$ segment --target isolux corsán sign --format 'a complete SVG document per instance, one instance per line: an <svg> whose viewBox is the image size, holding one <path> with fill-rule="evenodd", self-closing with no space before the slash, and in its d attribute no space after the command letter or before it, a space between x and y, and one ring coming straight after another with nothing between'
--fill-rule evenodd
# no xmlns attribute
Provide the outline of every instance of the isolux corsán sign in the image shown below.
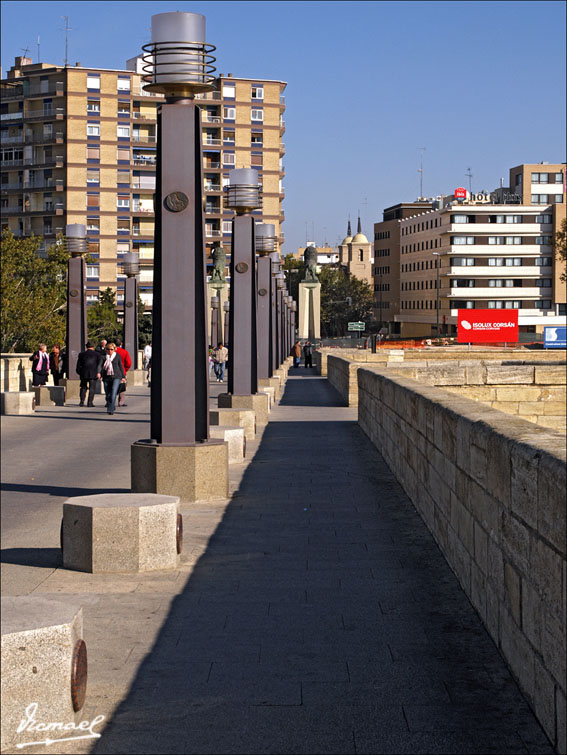
<svg viewBox="0 0 567 755"><path fill-rule="evenodd" d="M465 343L510 342L518 342L518 309L478 309L472 310L458 309L458 342Z"/></svg>

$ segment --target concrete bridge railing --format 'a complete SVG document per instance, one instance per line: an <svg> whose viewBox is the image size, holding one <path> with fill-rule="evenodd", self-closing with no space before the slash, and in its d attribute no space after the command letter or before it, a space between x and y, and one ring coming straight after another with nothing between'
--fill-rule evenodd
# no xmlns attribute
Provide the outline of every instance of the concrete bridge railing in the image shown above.
<svg viewBox="0 0 567 755"><path fill-rule="evenodd" d="M358 370L359 424L386 461L423 518L520 685L545 730L559 752L566 750L565 712L566 646L565 630L566 534L565 491L566 487L565 442L562 433L533 424L433 386L427 386L376 367Z"/></svg>

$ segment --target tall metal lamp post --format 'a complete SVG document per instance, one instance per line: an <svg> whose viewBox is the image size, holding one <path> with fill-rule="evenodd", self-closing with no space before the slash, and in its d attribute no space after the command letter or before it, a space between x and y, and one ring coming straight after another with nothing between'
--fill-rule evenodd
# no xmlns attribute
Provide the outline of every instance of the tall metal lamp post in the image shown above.
<svg viewBox="0 0 567 755"><path fill-rule="evenodd" d="M223 341L224 345L229 344L229 316L230 306L229 301L223 302L224 324L224 336Z"/></svg>
<svg viewBox="0 0 567 755"><path fill-rule="evenodd" d="M79 398L80 379L75 371L79 353L84 350L87 337L86 304L85 295L85 265L84 256L87 249L86 229L84 224L68 224L66 228L65 239L67 249L71 255L68 261L67 288L66 361L65 400Z"/></svg>
<svg viewBox="0 0 567 755"><path fill-rule="evenodd" d="M215 346L222 340L220 333L220 296L214 296L210 298L211 310L211 323L210 340L212 345Z"/></svg>
<svg viewBox="0 0 567 755"><path fill-rule="evenodd" d="M158 110L158 131L155 208L155 241L152 356L151 414L151 442L136 442L132 447L132 491L178 495L187 500L228 495L227 453L225 443L209 439L209 398L206 308L206 264L204 234L201 113L194 101L195 94L214 89L213 46L206 43L206 17L195 13L171 12L152 15L152 42L144 46L145 89L166 95Z"/></svg>
<svg viewBox="0 0 567 755"><path fill-rule="evenodd" d="M133 252L129 252L122 257L122 268L127 277L125 283L124 306L124 346L131 356L133 370L138 369L138 289L137 276L140 270L139 255Z"/></svg>
<svg viewBox="0 0 567 755"><path fill-rule="evenodd" d="M258 381L268 381L272 376L272 350L273 346L272 339L272 275L271 271L272 265L271 254L275 252L277 243L274 224L257 224L256 229L256 248L259 254L258 263L258 304L257 308L258 340Z"/></svg>

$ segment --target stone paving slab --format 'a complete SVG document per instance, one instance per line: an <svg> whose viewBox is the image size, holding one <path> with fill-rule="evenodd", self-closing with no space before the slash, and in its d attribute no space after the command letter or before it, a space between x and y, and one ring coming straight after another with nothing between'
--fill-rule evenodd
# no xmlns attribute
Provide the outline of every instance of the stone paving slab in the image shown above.
<svg viewBox="0 0 567 755"><path fill-rule="evenodd" d="M250 445L247 462L230 468L231 500L183 507L185 540L179 569L147 575L93 575L65 572L59 566L58 543L61 502L70 496L129 489L129 443L148 434L148 392L143 386L128 392L128 407L107 420L101 408L82 416L79 407L41 407L33 417L8 417L4 423L4 469L3 584L9 594L42 594L70 600L76 592L82 599L90 669L85 717L107 716L101 740L60 744L61 753L549 753L553 750L425 526L382 460L357 427L355 411L344 407L325 379L308 371L290 375L281 403L273 409L262 437ZM58 444L44 441L54 431ZM25 752L47 753L46 748L31 748ZM215 396L225 387L210 385Z"/></svg>

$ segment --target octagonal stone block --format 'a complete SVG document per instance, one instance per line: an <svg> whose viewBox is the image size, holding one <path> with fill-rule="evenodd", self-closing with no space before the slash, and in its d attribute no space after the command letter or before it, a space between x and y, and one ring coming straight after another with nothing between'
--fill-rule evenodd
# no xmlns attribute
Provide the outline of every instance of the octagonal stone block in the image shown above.
<svg viewBox="0 0 567 755"><path fill-rule="evenodd" d="M35 409L35 396L33 392L2 392L1 397L1 414L6 415L18 415L33 414Z"/></svg>
<svg viewBox="0 0 567 755"><path fill-rule="evenodd" d="M64 406L65 402L65 387L61 385L59 386L53 386L46 385L42 386L38 386L33 389L35 394L35 402L36 406L46 406L51 405Z"/></svg>
<svg viewBox="0 0 567 755"><path fill-rule="evenodd" d="M246 441L244 428L240 427L221 426L210 425L209 432L211 438L219 439L227 442L228 448L228 464L240 463L245 459Z"/></svg>
<svg viewBox="0 0 567 755"><path fill-rule="evenodd" d="M26 731L17 731L22 721L27 719L26 711L35 704L35 721L45 723L50 722L75 723L80 716L79 710L75 713L72 696L72 679L73 655L77 646L83 637L83 621L81 605L41 597L29 596L18 596L1 598L1 660L2 664L1 687L1 747L3 753L10 745L10 751L15 751L16 746L50 737L55 739L66 735L60 732L42 733Z"/></svg>
<svg viewBox="0 0 567 755"><path fill-rule="evenodd" d="M179 558L177 551L177 521L179 497L149 493L131 493L127 494L103 494L70 498L63 505L62 540L63 564L66 569L94 573L131 573L176 568Z"/></svg>
<svg viewBox="0 0 567 755"><path fill-rule="evenodd" d="M256 433L256 419L255 412L250 409L226 408L219 408L217 409L210 409L209 413L210 423L210 428L217 426L231 426L242 427L247 441L254 440Z"/></svg>

